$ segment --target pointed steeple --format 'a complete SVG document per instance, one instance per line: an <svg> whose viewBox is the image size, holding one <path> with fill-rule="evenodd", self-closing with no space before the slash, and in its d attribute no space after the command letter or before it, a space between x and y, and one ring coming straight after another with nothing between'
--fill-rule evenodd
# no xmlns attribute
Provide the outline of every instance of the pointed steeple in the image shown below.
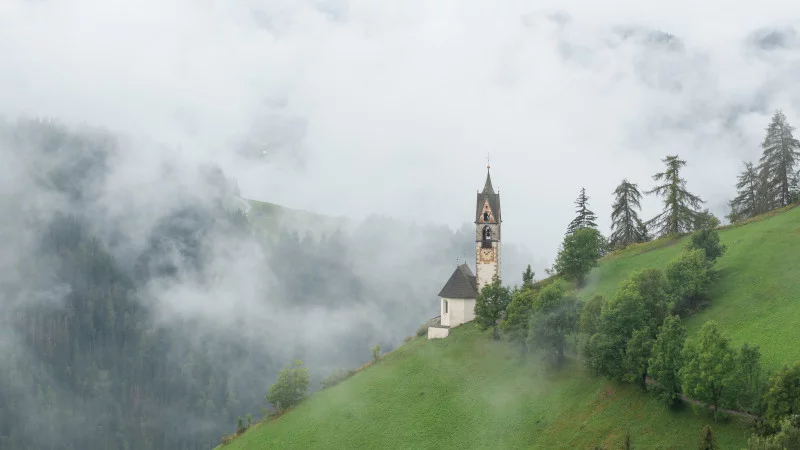
<svg viewBox="0 0 800 450"><path fill-rule="evenodd" d="M489 212L493 219L492 221L496 223L500 223L500 204L499 193L496 193L493 188L490 175L490 165L487 163L487 174L485 184L483 190L477 193L476 216L476 223L483 223L487 221L481 218L485 212ZM484 211L484 206L488 203L488 211Z"/></svg>
<svg viewBox="0 0 800 450"><path fill-rule="evenodd" d="M483 189L482 194L495 194L492 184L489 170L489 166L487 164L487 175L485 185Z"/></svg>

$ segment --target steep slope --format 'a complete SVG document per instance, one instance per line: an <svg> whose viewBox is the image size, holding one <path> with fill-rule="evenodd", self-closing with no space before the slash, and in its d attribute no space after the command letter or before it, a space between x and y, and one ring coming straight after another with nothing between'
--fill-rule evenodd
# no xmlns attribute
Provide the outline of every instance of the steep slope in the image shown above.
<svg viewBox="0 0 800 450"><path fill-rule="evenodd" d="M617 448L630 430L635 448L694 448L703 426L712 420L704 413L670 412L656 400L639 392L635 387L621 385L589 375L575 364L554 372L536 361L522 362L508 345L490 340L471 323L454 329L447 339L430 341L418 338L388 355L380 362L339 385L317 393L295 410L272 422L256 426L222 449L312 448L590 448L597 444ZM735 423L713 425L722 448L742 448L745 444L745 430Z"/></svg>
<svg viewBox="0 0 800 450"><path fill-rule="evenodd" d="M284 229L295 231L301 236L308 232L316 236L323 234L329 234L348 225L346 218L326 216L305 211L292 209L272 203L248 199L243 199L236 206L246 214L251 224L262 231L274 233Z"/></svg>
<svg viewBox="0 0 800 450"><path fill-rule="evenodd" d="M686 321L690 332L698 330L705 321L715 319L736 345L746 342L760 346L765 364L769 370L800 359L800 347L792 344L800 339L800 327L794 326L800 315L800 207L789 207L755 219L749 223L720 229L720 240L729 248L716 264L721 276L713 287L711 306ZM584 299L596 294L611 296L616 288L633 270L652 267L663 268L680 252L686 242L686 238L675 240L665 239L629 248L617 254L609 255L592 274L589 286L580 293Z"/></svg>
<svg viewBox="0 0 800 450"><path fill-rule="evenodd" d="M621 444L629 430L636 448L692 448L697 445L700 429L707 423L713 424L721 448L744 448L747 434L742 423L715 423L703 412L670 412L651 396L645 395L633 386L618 384L586 373L577 363L555 372L534 361L522 362L506 344L493 342L470 324L454 329L450 337L442 341L428 341L420 337L392 353L381 362L331 389L317 393L295 410L274 421L256 426L224 448L237 449L284 448L436 448L592 448L597 445L613 448ZM768 370L800 359L800 349L791 344L800 338L800 329L792 324L800 314L800 208L787 208L720 231L721 241L729 247L717 264L721 276L714 288L711 306L687 321L691 333L697 331L704 321L714 318L737 345L745 342L760 345ZM615 288L636 269L665 266L682 250L687 238L661 240L632 247L605 257L579 295L585 299L596 294L613 295Z"/></svg>

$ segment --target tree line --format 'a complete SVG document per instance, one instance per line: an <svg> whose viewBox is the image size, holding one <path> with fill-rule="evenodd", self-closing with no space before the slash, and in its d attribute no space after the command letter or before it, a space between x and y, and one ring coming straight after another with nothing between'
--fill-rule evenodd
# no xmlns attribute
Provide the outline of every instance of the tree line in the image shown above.
<svg viewBox="0 0 800 450"><path fill-rule="evenodd" d="M714 264L726 251L716 230L720 222L707 210L701 210L702 198L690 192L680 172L687 162L672 154L663 159L666 168L652 177L658 184L644 194L655 194L663 199L663 211L645 222L639 217L641 194L637 185L624 179L616 189L612 212L612 232L607 239L597 229L595 213L590 210L585 189L577 196L575 220L570 221L550 277L534 284L530 265L524 273L522 285L508 288L497 278L483 289L475 303L476 322L481 329L491 329L494 340L504 338L517 347L522 355L537 353L556 367L565 361L570 336L576 337L578 356L591 372L625 383L633 383L675 408L684 396L712 406L715 418L727 408L756 416L749 449L795 448L800 442L800 363L785 367L770 377L762 368L759 347L747 344L736 348L713 320L703 324L698 334L689 337L682 321L711 302L711 288L718 275ZM730 221L737 222L799 200L797 164L800 160L800 146L783 114L777 110L768 128L758 168L748 162L737 184L737 196L731 203ZM606 252L665 236L678 236L692 233L681 253L661 269L637 269L608 298L598 295L582 302L568 283L582 288L590 271ZM701 448L714 448L712 430L704 429Z"/></svg>

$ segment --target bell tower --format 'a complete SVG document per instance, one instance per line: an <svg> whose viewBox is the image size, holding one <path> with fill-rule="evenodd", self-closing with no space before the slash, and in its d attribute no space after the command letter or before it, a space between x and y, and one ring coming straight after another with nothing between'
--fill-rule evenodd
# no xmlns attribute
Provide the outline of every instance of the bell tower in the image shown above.
<svg viewBox="0 0 800 450"><path fill-rule="evenodd" d="M476 277L478 293L482 290L483 286L492 282L494 276L500 277L501 218L499 190L496 194L492 185L489 171L490 167L487 163L487 175L484 190L477 192L476 216L475 220L476 228Z"/></svg>

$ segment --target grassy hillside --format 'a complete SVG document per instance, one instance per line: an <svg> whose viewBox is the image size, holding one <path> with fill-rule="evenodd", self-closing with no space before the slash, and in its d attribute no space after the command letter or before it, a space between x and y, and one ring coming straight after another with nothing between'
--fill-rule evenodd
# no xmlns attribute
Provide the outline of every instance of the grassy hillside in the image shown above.
<svg viewBox="0 0 800 450"><path fill-rule="evenodd" d="M795 326L800 316L800 208L794 207L787 210L777 211L746 224L720 229L720 239L729 249L717 262L720 278L713 288L711 306L686 322L690 332L697 331L706 320L714 319L737 345L745 342L760 345L766 369L771 370L785 363L800 360L800 348L793 343L800 341L800 327ZM611 296L618 285L635 269L652 267L662 268L681 251L686 242L685 238L677 240L664 239L629 248L617 254L609 255L592 274L589 286L580 293L586 299L596 293Z"/></svg>
<svg viewBox="0 0 800 450"><path fill-rule="evenodd" d="M292 448L591 448L596 445L618 448L629 430L636 448L695 448L702 426L712 421L705 412L670 412L651 396L643 395L635 386L621 385L588 374L576 363L555 373L535 361L522 362L506 344L492 342L470 324L453 330L449 339L433 341L418 338L387 356L385 360L331 389L317 393L297 409L272 422L258 425L224 448L237 449ZM719 232L729 251L716 264L721 276L714 288L712 306L686 321L690 332L696 332L705 320L714 318L737 345L745 342L760 345L768 371L800 359L800 349L792 343L800 341L800 327L794 326L800 311L800 208L788 208L739 226L727 227ZM635 269L666 266L684 247L686 239L664 239L630 248L604 258L579 296L586 298L598 293L610 296L621 282ZM746 431L740 423L713 424L721 448L745 448Z"/></svg>
<svg viewBox="0 0 800 450"><path fill-rule="evenodd" d="M384 360L337 386L317 393L295 410L272 422L255 426L224 449L393 448L590 448L596 444L618 448L629 430L636 448L695 448L702 428L712 420L703 412L670 412L655 399L641 393L633 386L618 384L588 375L576 364L554 372L535 361L522 362L506 344L494 342L469 324L455 329L447 339L430 341L420 337L386 356ZM741 448L745 443L745 430L735 423L713 425L722 448Z"/></svg>
<svg viewBox="0 0 800 450"><path fill-rule="evenodd" d="M347 224L346 219L342 218L326 216L305 211L292 209L272 203L247 199L243 201L243 205L239 207L245 210L248 220L258 229L272 233L285 229L295 231L301 236L308 232L314 235L329 234L338 229L344 228Z"/></svg>

